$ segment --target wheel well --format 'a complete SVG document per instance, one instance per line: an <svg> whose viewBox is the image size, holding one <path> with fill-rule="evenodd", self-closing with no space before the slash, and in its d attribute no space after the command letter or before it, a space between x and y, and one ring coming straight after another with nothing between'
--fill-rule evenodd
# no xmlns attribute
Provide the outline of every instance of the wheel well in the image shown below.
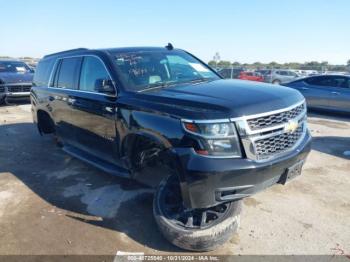
<svg viewBox="0 0 350 262"><path fill-rule="evenodd" d="M167 147L155 138L149 137L146 135L140 135L136 134L134 135L129 135L125 140L123 144L123 150L127 165L131 172L131 176L136 180L144 184L154 187L158 186L160 182L164 177L167 174L172 171L168 161Z"/></svg>
<svg viewBox="0 0 350 262"><path fill-rule="evenodd" d="M129 135L125 140L123 144L123 155L127 157L129 159L131 167L133 168L140 167L142 168L142 163L135 163L138 161L143 161L140 159L138 159L142 153L147 151L148 153L152 153L150 150L154 151L152 155L154 157L158 157L159 155L158 153L164 149L165 147L158 141L157 140L147 136L134 134L136 135ZM151 157L149 155L145 157Z"/></svg>
<svg viewBox="0 0 350 262"><path fill-rule="evenodd" d="M55 126L53 121L48 113L42 110L38 110L37 115L38 125L39 131L45 134L55 133Z"/></svg>

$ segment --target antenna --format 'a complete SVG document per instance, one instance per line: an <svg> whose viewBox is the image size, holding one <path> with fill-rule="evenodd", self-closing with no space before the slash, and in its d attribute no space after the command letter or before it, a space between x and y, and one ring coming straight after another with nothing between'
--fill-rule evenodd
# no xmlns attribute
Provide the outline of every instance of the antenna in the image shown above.
<svg viewBox="0 0 350 262"><path fill-rule="evenodd" d="M168 43L167 46L164 47L169 50L173 50L174 48L172 44L170 43Z"/></svg>

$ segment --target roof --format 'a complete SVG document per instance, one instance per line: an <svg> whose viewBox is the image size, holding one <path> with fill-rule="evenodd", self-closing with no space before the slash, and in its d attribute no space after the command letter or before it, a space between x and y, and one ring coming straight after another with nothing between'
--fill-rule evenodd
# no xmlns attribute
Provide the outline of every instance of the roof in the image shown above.
<svg viewBox="0 0 350 262"><path fill-rule="evenodd" d="M70 54L76 54L80 53L102 51L102 52L115 53L135 52L140 51L161 51L166 50L166 47L121 47L119 48L112 48L94 49L80 48L68 50L51 54L49 54L43 57L43 59L58 56Z"/></svg>
<svg viewBox="0 0 350 262"><path fill-rule="evenodd" d="M100 49L98 50L105 51L106 51L110 53L120 53L130 52L145 51L163 51L167 49L164 47L121 47L119 48L110 48Z"/></svg>

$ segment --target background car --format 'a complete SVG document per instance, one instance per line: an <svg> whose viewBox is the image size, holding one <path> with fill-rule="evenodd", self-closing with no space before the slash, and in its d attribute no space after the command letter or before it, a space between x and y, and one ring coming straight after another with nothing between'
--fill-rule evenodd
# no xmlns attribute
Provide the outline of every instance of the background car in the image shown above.
<svg viewBox="0 0 350 262"><path fill-rule="evenodd" d="M218 72L223 78L228 79L237 79L239 77L240 73L244 71L242 68L226 68L218 70Z"/></svg>
<svg viewBox="0 0 350 262"><path fill-rule="evenodd" d="M305 78L285 84L283 85L294 88L298 90L303 94L306 99L309 108L322 109L332 110L337 111L346 112L350 113L350 76L340 75L322 75L318 76L314 76Z"/></svg>
<svg viewBox="0 0 350 262"><path fill-rule="evenodd" d="M34 70L30 68L27 64L21 61L13 60L0 60L0 104L9 100L7 99L21 99L25 98L29 99L30 90L31 88Z"/></svg>
<svg viewBox="0 0 350 262"><path fill-rule="evenodd" d="M264 78L265 82L266 82L279 85L281 84L290 82L297 79L299 77L301 77L299 75L291 70L275 69L271 69L273 70L267 70L265 73Z"/></svg>
<svg viewBox="0 0 350 262"><path fill-rule="evenodd" d="M245 80L255 81L262 82L264 81L264 77L259 73L255 72L249 72L244 71L240 72L240 73L238 77L238 79Z"/></svg>

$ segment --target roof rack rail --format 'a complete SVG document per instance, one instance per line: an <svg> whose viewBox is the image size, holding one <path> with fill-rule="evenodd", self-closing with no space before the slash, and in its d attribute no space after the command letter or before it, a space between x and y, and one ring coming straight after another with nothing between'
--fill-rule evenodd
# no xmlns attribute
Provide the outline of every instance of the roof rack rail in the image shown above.
<svg viewBox="0 0 350 262"><path fill-rule="evenodd" d="M53 56L67 53L76 51L80 51L89 50L86 48L75 48L77 49L72 49L68 50L55 53L49 54L44 56L43 58L45 58Z"/></svg>

